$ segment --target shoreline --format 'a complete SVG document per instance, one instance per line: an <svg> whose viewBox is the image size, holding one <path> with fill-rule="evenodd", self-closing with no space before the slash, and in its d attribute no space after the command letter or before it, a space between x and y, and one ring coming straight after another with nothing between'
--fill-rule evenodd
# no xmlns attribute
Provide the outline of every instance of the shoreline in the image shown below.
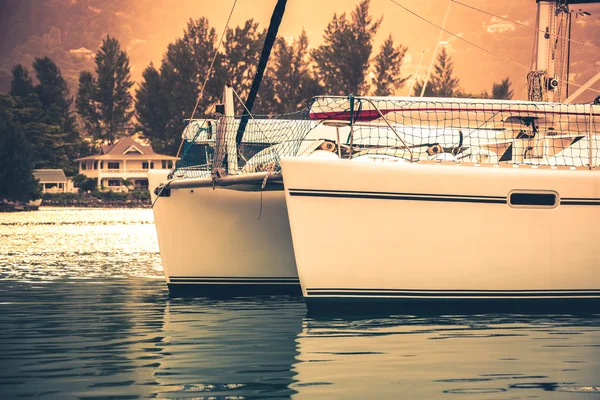
<svg viewBox="0 0 600 400"><path fill-rule="evenodd" d="M127 200L123 201L117 200L108 200L95 199L97 200L85 201L65 201L47 200L43 200L40 207L73 208L151 208L151 203L149 202L138 200Z"/></svg>
<svg viewBox="0 0 600 400"><path fill-rule="evenodd" d="M35 211L42 207L88 208L150 208L152 206L149 193L143 194L134 192L128 193L97 192L92 194L87 193L79 194L70 193L50 194L44 194L43 198L31 202L13 201L5 199L0 199L0 212L20 212Z"/></svg>

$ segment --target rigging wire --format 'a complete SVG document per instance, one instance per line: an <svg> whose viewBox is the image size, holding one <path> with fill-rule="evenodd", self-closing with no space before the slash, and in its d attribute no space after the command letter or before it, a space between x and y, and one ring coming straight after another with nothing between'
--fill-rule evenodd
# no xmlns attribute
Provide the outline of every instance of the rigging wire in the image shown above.
<svg viewBox="0 0 600 400"><path fill-rule="evenodd" d="M457 35L452 32L425 18L404 6L399 3L395 0L389 0L393 3L409 13L429 24L437 28L462 41L478 49L496 57L502 60L507 61L511 63L521 67L527 70L530 70L530 68L519 62L503 56L497 53L491 51L468 40ZM586 89L600 94L600 90L595 89L591 88ZM579 87L583 85L579 85L572 82L566 81L571 85Z"/></svg>
<svg viewBox="0 0 600 400"><path fill-rule="evenodd" d="M500 16L461 2L457 0L449 0L455 3L471 9L491 16L505 21L510 22L529 29L533 30L537 32L545 32L538 28L504 17ZM600 47L596 46L583 42L572 39L565 36L561 36L558 34L550 34L560 39L569 40L567 41L575 43L600 51Z"/></svg>
<svg viewBox="0 0 600 400"><path fill-rule="evenodd" d="M204 90L209 79L216 59L219 53L219 49L222 43L224 38L232 15L236 6L238 0L234 0L233 4L225 25L224 29L214 53L210 66L198 96L197 101L194 108L190 119L193 119L194 116L198 107L199 103L202 98Z"/></svg>
<svg viewBox="0 0 600 400"><path fill-rule="evenodd" d="M399 3L395 0L389 0L395 4L409 13L431 25L462 41L463 41L472 46L503 60L514 64L529 70L527 66L509 58L493 52L466 39L459 36L439 25L425 18L404 6Z"/></svg>
<svg viewBox="0 0 600 400"><path fill-rule="evenodd" d="M436 44L426 76L419 97L423 97L428 83L430 78L432 68L433 68L435 58L437 54L438 48L441 41L443 30L445 28L447 19L449 14L452 2L453 1L449 0L448 5L442 24Z"/></svg>
<svg viewBox="0 0 600 400"><path fill-rule="evenodd" d="M416 82L417 76L419 72L421 65L425 52L425 50L423 50L421 56L415 73L413 78L412 83L409 89L407 96L410 97L413 91L414 86Z"/></svg>

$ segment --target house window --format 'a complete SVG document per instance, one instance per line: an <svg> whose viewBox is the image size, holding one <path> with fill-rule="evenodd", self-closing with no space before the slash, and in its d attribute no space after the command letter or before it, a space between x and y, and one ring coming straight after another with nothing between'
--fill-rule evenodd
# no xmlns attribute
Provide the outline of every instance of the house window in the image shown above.
<svg viewBox="0 0 600 400"><path fill-rule="evenodd" d="M101 161L100 164L100 169L103 169L104 167L103 161Z"/></svg>
<svg viewBox="0 0 600 400"><path fill-rule="evenodd" d="M150 169L154 169L154 162L150 162Z"/></svg>
<svg viewBox="0 0 600 400"><path fill-rule="evenodd" d="M119 169L119 163L117 162L108 162L107 164L107 168L110 169Z"/></svg>
<svg viewBox="0 0 600 400"><path fill-rule="evenodd" d="M81 170L86 170L87 168L86 162L81 162Z"/></svg>
<svg viewBox="0 0 600 400"><path fill-rule="evenodd" d="M170 160L162 160L162 169L172 169L172 161Z"/></svg>
<svg viewBox="0 0 600 400"><path fill-rule="evenodd" d="M149 166L149 163L147 162L142 162L142 169L143 169L147 170Z"/></svg>
<svg viewBox="0 0 600 400"><path fill-rule="evenodd" d="M98 169L98 163L99 162L95 161L94 162L93 170L94 168L95 170Z"/></svg>
<svg viewBox="0 0 600 400"><path fill-rule="evenodd" d="M121 180L119 179L109 179L108 182L108 186L111 187L117 187L121 186Z"/></svg>
<svg viewBox="0 0 600 400"><path fill-rule="evenodd" d="M61 189L63 189L64 188L63 183L58 183L58 187Z"/></svg>

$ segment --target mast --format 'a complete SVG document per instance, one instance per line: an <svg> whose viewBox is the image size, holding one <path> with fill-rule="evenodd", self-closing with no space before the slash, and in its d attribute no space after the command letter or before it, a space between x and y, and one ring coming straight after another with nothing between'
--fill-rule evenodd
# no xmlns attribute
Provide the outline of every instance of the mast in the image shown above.
<svg viewBox="0 0 600 400"><path fill-rule="evenodd" d="M567 48L568 54L566 58L567 71L568 71L570 52L570 33L571 15L569 11L569 6L575 4L586 4L599 3L599 0L536 0L538 10L536 24L537 34L534 49L534 66L527 76L528 86L528 101L554 101L554 92L558 90L561 85L560 79L564 77L556 75L556 60L564 60L564 54L557 56L558 40L568 40ZM567 32L559 32L557 26L562 12L566 14L566 25ZM569 96L567 102L572 101L573 96ZM564 79L568 82L568 72ZM590 15L584 11L582 15Z"/></svg>
<svg viewBox="0 0 600 400"><path fill-rule="evenodd" d="M538 9L536 27L538 29L535 48L535 60L534 69L528 74L528 100L533 101L553 101L554 93L554 89L558 87L558 81L555 77L555 68L553 60L550 60L552 52L552 46L556 37L556 20L555 16L556 0L536 0Z"/></svg>
<svg viewBox="0 0 600 400"><path fill-rule="evenodd" d="M262 80L278 30L284 13L287 0L278 0L274 10L272 14L269 26L257 68L247 100L246 100L244 109L238 130L236 136L236 143L238 147L242 140L249 117L249 114L252 110L254 102L261 84Z"/></svg>

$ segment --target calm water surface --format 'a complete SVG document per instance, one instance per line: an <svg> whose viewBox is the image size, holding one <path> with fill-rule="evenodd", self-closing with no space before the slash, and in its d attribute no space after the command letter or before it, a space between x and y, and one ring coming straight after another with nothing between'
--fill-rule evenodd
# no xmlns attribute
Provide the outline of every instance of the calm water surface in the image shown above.
<svg viewBox="0 0 600 400"><path fill-rule="evenodd" d="M0 398L194 398L198 399L301 398L530 399L600 399L600 318L559 315L534 316L499 315L421 317L407 316L356 320L307 318L302 299L290 297L244 298L228 300L196 299L192 300L170 299L164 283L151 210L43 209L35 213L0 214Z"/></svg>

